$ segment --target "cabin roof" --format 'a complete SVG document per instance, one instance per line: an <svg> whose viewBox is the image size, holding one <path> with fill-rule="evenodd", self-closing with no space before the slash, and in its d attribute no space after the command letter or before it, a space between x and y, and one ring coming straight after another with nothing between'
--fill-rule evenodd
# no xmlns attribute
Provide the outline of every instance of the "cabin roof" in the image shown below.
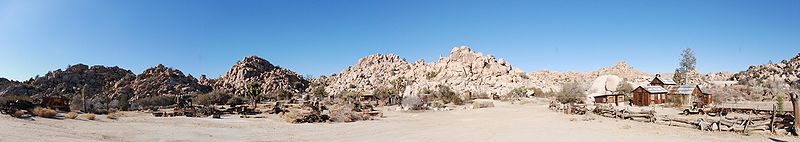
<svg viewBox="0 0 800 142"><path fill-rule="evenodd" d="M659 80L666 85L675 85L677 84L673 79L669 78L659 77L654 78Z"/></svg>
<svg viewBox="0 0 800 142"><path fill-rule="evenodd" d="M668 91L662 87L660 86L640 86L640 88L642 88L648 92L651 93L655 94L664 93L668 93Z"/></svg>
<svg viewBox="0 0 800 142"><path fill-rule="evenodd" d="M696 84L687 84L685 85L679 85L670 89L670 93L672 94L689 95L693 94L694 93L694 89L700 87Z"/></svg>

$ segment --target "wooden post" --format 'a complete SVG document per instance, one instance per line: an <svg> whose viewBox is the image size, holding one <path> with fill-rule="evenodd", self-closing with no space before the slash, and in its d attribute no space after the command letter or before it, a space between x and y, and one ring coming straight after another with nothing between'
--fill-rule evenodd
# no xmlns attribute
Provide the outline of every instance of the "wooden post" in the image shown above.
<svg viewBox="0 0 800 142"><path fill-rule="evenodd" d="M770 132L774 134L776 132L775 129L774 124L774 120L776 116L776 110L777 106L775 105L773 105L772 114L771 118L770 119L770 125L769 123Z"/></svg>
<svg viewBox="0 0 800 142"><path fill-rule="evenodd" d="M798 98L797 94L791 93L789 93L790 99L792 103L793 109L793 114L795 118L794 121L794 126L795 130L798 130L798 124L800 123L800 119L798 119L798 115L800 114L800 102L798 102Z"/></svg>

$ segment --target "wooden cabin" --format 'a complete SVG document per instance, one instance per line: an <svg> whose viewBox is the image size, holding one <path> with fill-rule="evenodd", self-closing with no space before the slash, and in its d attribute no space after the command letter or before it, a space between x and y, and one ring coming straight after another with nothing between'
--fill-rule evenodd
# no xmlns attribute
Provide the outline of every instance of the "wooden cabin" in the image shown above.
<svg viewBox="0 0 800 142"><path fill-rule="evenodd" d="M664 88L667 88L671 86L677 85L677 84L674 80L670 78L664 78L659 76L661 75L657 75L650 83L650 86L660 86Z"/></svg>
<svg viewBox="0 0 800 142"><path fill-rule="evenodd" d="M695 103L699 105L698 108L712 103L712 98L711 94L705 93L701 90L700 86L695 84L689 84L685 85L680 85L669 88L668 99L670 103L679 103L682 105L689 106Z"/></svg>
<svg viewBox="0 0 800 142"><path fill-rule="evenodd" d="M633 97L632 101L633 105L640 106L647 106L657 104L661 104L665 102L666 102L666 94L669 92L661 86L640 86L633 90Z"/></svg>
<svg viewBox="0 0 800 142"><path fill-rule="evenodd" d="M624 103L625 99L625 95L623 94L607 94L609 95L605 95L595 96L594 99L595 103L598 104L612 104L619 105L620 103Z"/></svg>

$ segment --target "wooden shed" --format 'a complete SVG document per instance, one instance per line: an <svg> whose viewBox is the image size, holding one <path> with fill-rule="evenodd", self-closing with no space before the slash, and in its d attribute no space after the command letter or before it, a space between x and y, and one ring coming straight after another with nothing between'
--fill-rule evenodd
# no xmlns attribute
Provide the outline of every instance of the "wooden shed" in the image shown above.
<svg viewBox="0 0 800 142"><path fill-rule="evenodd" d="M609 95L605 95L595 96L594 99L595 103L598 104L612 104L619 105L620 103L624 103L625 99L625 95L623 94L607 94Z"/></svg>
<svg viewBox="0 0 800 142"><path fill-rule="evenodd" d="M655 104L660 104L664 103L666 99L666 95L668 92L667 90L660 86L639 86L631 93L633 93L633 97L632 101L633 105L640 106L647 106Z"/></svg>
<svg viewBox="0 0 800 142"><path fill-rule="evenodd" d="M650 86L660 86L664 88L667 88L668 86L677 85L677 84L674 80L670 78L664 78L659 76L661 75L657 75L650 83Z"/></svg>
<svg viewBox="0 0 800 142"><path fill-rule="evenodd" d="M698 108L712 103L712 98L711 94L705 93L702 91L700 86L696 84L688 84L684 85L680 85L669 88L668 99L670 103L679 103L682 105L691 105L695 103L699 105Z"/></svg>

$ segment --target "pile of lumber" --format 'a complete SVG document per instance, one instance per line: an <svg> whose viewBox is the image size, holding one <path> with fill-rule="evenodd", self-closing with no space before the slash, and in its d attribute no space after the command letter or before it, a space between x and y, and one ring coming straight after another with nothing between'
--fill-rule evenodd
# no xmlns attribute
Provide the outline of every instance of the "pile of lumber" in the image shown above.
<svg viewBox="0 0 800 142"><path fill-rule="evenodd" d="M559 112L562 112L566 114L573 115L583 115L587 113L585 112L589 112L589 110L585 104L563 104L555 102L551 102L549 109Z"/></svg>
<svg viewBox="0 0 800 142"><path fill-rule="evenodd" d="M615 118L630 120L633 120L643 122L655 122L655 111L649 110L633 111L625 109L616 109L615 107L611 106L597 106L592 112L596 114L604 117Z"/></svg>

